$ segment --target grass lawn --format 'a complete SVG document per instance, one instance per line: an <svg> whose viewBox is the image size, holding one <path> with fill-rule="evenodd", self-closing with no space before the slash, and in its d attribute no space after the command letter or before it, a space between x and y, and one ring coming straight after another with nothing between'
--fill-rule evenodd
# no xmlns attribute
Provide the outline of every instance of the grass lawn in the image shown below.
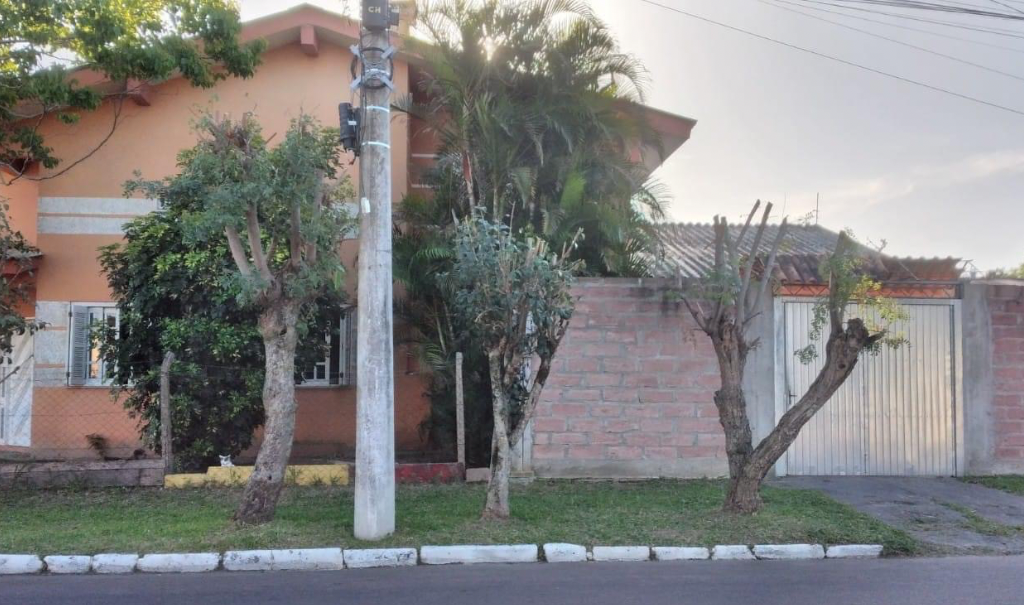
<svg viewBox="0 0 1024 605"><path fill-rule="evenodd" d="M377 546L419 546L425 544L570 542L591 545L695 545L773 543L882 543L888 554L914 554L920 547L911 537L813 491L765 488L765 509L753 517L736 516L720 512L724 484L715 480L637 482L633 483L546 481L512 487L512 519L506 522L481 522L478 518L485 490L481 485L399 486L396 534ZM288 547L366 546L352 537L353 489L330 487L287 487L274 522L258 528L236 528L229 519L242 490L203 488L182 490L120 489L0 492L0 553L91 554L98 552L176 552Z"/></svg>
<svg viewBox="0 0 1024 605"><path fill-rule="evenodd" d="M971 483L979 484L988 487L1005 491L1017 495L1024 496L1024 476L1020 475L1005 475L1001 476L976 476L966 477L962 480Z"/></svg>

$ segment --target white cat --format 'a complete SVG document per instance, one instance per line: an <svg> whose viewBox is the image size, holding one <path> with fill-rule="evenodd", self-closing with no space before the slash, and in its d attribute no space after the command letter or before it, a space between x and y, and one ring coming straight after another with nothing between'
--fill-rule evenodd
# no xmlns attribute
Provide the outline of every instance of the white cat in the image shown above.
<svg viewBox="0 0 1024 605"><path fill-rule="evenodd" d="M220 460L220 466L225 467L233 467L235 466L232 461L230 455L224 455L219 456Z"/></svg>

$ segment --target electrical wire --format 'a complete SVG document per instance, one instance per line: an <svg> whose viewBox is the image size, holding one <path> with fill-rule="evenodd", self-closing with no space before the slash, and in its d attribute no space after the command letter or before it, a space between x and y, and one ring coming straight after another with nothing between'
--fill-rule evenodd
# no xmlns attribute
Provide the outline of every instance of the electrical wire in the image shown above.
<svg viewBox="0 0 1024 605"><path fill-rule="evenodd" d="M1017 39L1024 39L1024 35L1021 35L1017 32L1010 30L995 28L977 27L959 23L919 17L903 14L844 5L820 0L798 0L804 3L823 5L846 10L850 10L885 16L953 28L990 34Z"/></svg>
<svg viewBox="0 0 1024 605"><path fill-rule="evenodd" d="M870 72L906 83L1004 111L1024 117L1024 111L926 83L843 59L818 51L783 41L686 11L651 0L641 0L641 2L737 32L779 45Z"/></svg>
<svg viewBox="0 0 1024 605"><path fill-rule="evenodd" d="M1024 10L1015 7L1009 4L1004 3L999 0L988 0L991 2L1009 9L1021 14L1024 15Z"/></svg>
<svg viewBox="0 0 1024 605"><path fill-rule="evenodd" d="M810 18L880 39L911 48L997 74L1024 82L1024 77L954 56L882 35L804 12L775 4L767 0L756 0L763 4Z"/></svg>
<svg viewBox="0 0 1024 605"><path fill-rule="evenodd" d="M994 11L981 8L969 8L972 6L977 7L981 5L967 5L969 6L945 4L920 0L837 0L845 3L884 6L901 9L933 11L1010 20L1024 20L1024 14L1013 14Z"/></svg>
<svg viewBox="0 0 1024 605"><path fill-rule="evenodd" d="M846 13L816 6L812 6L789 0L774 0L785 4L795 6L808 10L840 16L851 19L924 34L947 39L1018 53L1024 54L1024 49L985 42L970 38L961 37L925 29L912 27L902 24L894 23Z"/></svg>

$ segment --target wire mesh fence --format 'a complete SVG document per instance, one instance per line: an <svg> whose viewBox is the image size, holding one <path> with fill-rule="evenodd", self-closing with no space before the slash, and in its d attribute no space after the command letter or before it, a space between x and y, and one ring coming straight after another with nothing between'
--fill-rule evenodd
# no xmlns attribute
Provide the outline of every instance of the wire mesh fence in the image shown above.
<svg viewBox="0 0 1024 605"><path fill-rule="evenodd" d="M156 456L153 452L147 450L141 441L138 420L131 417L120 399L113 396L109 387L85 387L47 386L34 380L31 374L8 376L0 385L0 461L42 461L134 459Z"/></svg>
<svg viewBox="0 0 1024 605"><path fill-rule="evenodd" d="M133 386L149 389L145 403L128 399L144 390L113 389L109 381L80 386L70 384L65 367L52 367L27 360L16 366L0 363L0 465L5 463L160 459L160 419L157 381L146 377L159 375L160 363L144 362L133 375ZM201 469L202 464L218 464L221 456L228 455L245 464L253 459L262 437L262 391L261 368L197 364L179 358L170 368L170 384L175 446L173 469ZM355 388L316 364L296 368L296 394L297 410L292 461L299 463L353 460L355 440ZM425 441L419 427L428 410L421 375L400 375L396 405L397 458L405 462L449 461L454 455ZM211 445L205 455L190 446L197 439ZM243 440L229 438L225 431L246 435ZM136 413L142 405L148 412Z"/></svg>

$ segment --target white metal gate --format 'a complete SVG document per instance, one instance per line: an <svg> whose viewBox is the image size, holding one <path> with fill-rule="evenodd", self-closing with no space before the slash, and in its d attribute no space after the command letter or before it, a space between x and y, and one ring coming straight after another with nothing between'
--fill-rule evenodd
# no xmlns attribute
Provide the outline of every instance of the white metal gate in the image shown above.
<svg viewBox="0 0 1024 605"><path fill-rule="evenodd" d="M0 445L27 447L31 445L31 428L33 393L33 338L31 334L14 335L12 340L13 348L12 353L0 359Z"/></svg>
<svg viewBox="0 0 1024 605"><path fill-rule="evenodd" d="M963 447L959 349L960 323L959 301L900 301L910 318L894 328L905 335L910 343L896 350L886 348L876 355L864 354L851 376L827 404L805 426L776 470L783 475L857 475L950 476L962 472ZM785 375L776 412L780 415L806 392L824 361L822 357L803 365L794 352L808 345L814 301L785 299L780 302L782 325L778 334ZM823 352L825 333L816 348Z"/></svg>

